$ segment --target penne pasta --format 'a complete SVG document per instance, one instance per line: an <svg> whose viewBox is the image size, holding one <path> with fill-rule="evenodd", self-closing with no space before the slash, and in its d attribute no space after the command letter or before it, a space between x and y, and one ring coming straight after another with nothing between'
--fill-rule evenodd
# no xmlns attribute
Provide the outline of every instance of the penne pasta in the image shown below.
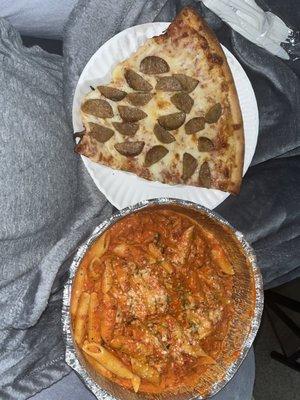
<svg viewBox="0 0 300 400"><path fill-rule="evenodd" d="M105 349L103 346L92 343L87 344L83 345L83 351L102 365L106 369L119 377L131 380L134 391L137 392L139 388L140 384L140 378L136 375L119 359L114 355Z"/></svg>
<svg viewBox="0 0 300 400"><path fill-rule="evenodd" d="M154 262L160 261L159 262L160 264L164 270L170 274L172 274L173 270L173 267L170 261L164 259L163 254L162 254L160 249L153 243L149 243L148 248L150 256L154 258Z"/></svg>
<svg viewBox="0 0 300 400"><path fill-rule="evenodd" d="M189 255L192 241L194 229L194 226L190 226L192 227L187 228L183 233L180 240L180 244L178 249L179 249L181 253L180 262L183 263L184 263L188 256Z"/></svg>
<svg viewBox="0 0 300 400"><path fill-rule="evenodd" d="M206 360L207 358L207 363L208 363L212 364L216 362L206 353L205 353L203 349L199 346L196 347L191 345L188 343L183 343L182 346L183 351L187 354L191 356L196 358L201 357L205 357ZM208 362L209 361L211 362Z"/></svg>
<svg viewBox="0 0 300 400"><path fill-rule="evenodd" d="M153 243L149 243L148 247L149 251L149 252L152 256L158 260L162 260L163 257L161 252L159 248Z"/></svg>
<svg viewBox="0 0 300 400"><path fill-rule="evenodd" d="M104 270L104 268L103 267L100 279L96 281L92 281L94 282L93 288L93 292L96 292L98 295L99 303L101 303L103 295L102 288L102 278Z"/></svg>
<svg viewBox="0 0 300 400"><path fill-rule="evenodd" d="M213 365L218 363L211 357L206 354L207 355L201 355L198 360L198 363L201 365Z"/></svg>
<svg viewBox="0 0 300 400"><path fill-rule="evenodd" d="M79 345L81 345L85 337L86 333L86 322L88 315L90 298L90 294L85 292L82 292L80 296L76 313L75 321L74 326L74 334L75 342Z"/></svg>
<svg viewBox="0 0 300 400"><path fill-rule="evenodd" d="M197 270L192 270L188 276L186 277L186 281L188 286L192 293L199 293L199 290L201 293L201 284L199 280L199 275Z"/></svg>
<svg viewBox="0 0 300 400"><path fill-rule="evenodd" d="M207 230L203 231L208 239L209 237L211 244L211 252L212 258L215 263L221 270L223 272L228 275L234 275L234 270L232 265L229 261L226 253L222 246L219 243L211 232Z"/></svg>
<svg viewBox="0 0 300 400"><path fill-rule="evenodd" d="M73 283L72 290L71 305L70 310L72 317L76 317L75 316L77 309L78 303L81 293L84 289L85 277L86 276L85 271L83 267L83 265L81 265L76 275Z"/></svg>
<svg viewBox="0 0 300 400"><path fill-rule="evenodd" d="M84 353L84 357L97 373L104 376L104 377L111 378L112 378L113 374L105 368L98 362L92 357L86 353Z"/></svg>
<svg viewBox="0 0 300 400"><path fill-rule="evenodd" d="M194 388L194 383L207 373L214 373L219 367L215 360L222 361L222 345L230 326L230 295L234 281L232 277L233 269L223 241L218 239L207 227L198 224L188 217L172 211L159 213L157 220L150 212L146 211L139 214L135 214L116 222L87 252L74 279L71 304L74 339L90 368L90 372L100 374L114 382L137 392L159 394L168 393L188 387Z"/></svg>
<svg viewBox="0 0 300 400"><path fill-rule="evenodd" d="M100 329L102 339L106 342L109 343L113 336L113 335L115 324L117 308L114 299L108 294L104 294L103 296L101 308Z"/></svg>
<svg viewBox="0 0 300 400"><path fill-rule="evenodd" d="M113 283L113 272L111 262L111 260L106 260L105 263L105 268L103 273L102 282L102 291L104 294L108 292L111 288Z"/></svg>
<svg viewBox="0 0 300 400"><path fill-rule="evenodd" d="M191 226L185 230L182 234L178 241L177 250L176 248L176 252L173 256L171 260L177 264L184 264L188 257L191 249L191 246L193 238L194 226Z"/></svg>
<svg viewBox="0 0 300 400"><path fill-rule="evenodd" d="M102 264L99 258L98 257L94 257L89 264L88 269L88 275L93 281L97 281L101 276L102 270Z"/></svg>
<svg viewBox="0 0 300 400"><path fill-rule="evenodd" d="M160 375L158 371L155 368L144 362L135 358L131 358L131 362L132 370L135 374L144 379L155 385L159 385L160 383Z"/></svg>
<svg viewBox="0 0 300 400"><path fill-rule="evenodd" d="M163 260L160 265L164 268L164 270L170 274L172 274L173 270L173 266L172 266L171 262L170 262L167 260Z"/></svg>
<svg viewBox="0 0 300 400"><path fill-rule="evenodd" d="M127 270L123 266L117 265L115 265L114 268L116 278L122 290L126 291L129 287L129 278Z"/></svg>
<svg viewBox="0 0 300 400"><path fill-rule="evenodd" d="M90 296L89 308L88 319L88 338L89 342L100 343L101 339L100 326L100 319L99 302L97 293L93 292Z"/></svg>
<svg viewBox="0 0 300 400"><path fill-rule="evenodd" d="M212 248L212 257L214 261L221 270L223 272L228 275L234 275L234 271L233 267L230 262L229 262L224 250L220 245L214 245Z"/></svg>
<svg viewBox="0 0 300 400"><path fill-rule="evenodd" d="M100 238L95 241L91 248L91 252L97 257L100 258L107 252L110 242L110 234L109 232L105 232L104 234L100 236Z"/></svg>

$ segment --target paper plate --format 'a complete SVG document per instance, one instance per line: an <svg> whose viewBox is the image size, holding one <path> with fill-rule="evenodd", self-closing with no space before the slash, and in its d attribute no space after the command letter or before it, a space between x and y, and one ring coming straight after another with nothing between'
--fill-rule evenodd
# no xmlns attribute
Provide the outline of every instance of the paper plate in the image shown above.
<svg viewBox="0 0 300 400"><path fill-rule="evenodd" d="M147 199L163 197L169 197L192 201L213 210L230 195L218 190L199 188L185 185L169 185L156 182L148 181L128 172L118 171L96 163L83 156L83 161L92 178L99 189L116 208L121 209ZM80 107L83 97L91 90L90 86L109 83L111 79L111 73L115 65L127 58L142 44L149 38L160 34L168 27L169 23L154 22L140 25L129 28L116 35L104 44L91 58L84 69L79 79L75 92L73 103L73 124L74 132L82 131L83 127L80 116ZM258 134L258 112L256 98L250 82L243 68L229 50L222 46L232 72L238 93L244 123L245 143L245 154L243 175L245 174L252 160L256 146Z"/></svg>

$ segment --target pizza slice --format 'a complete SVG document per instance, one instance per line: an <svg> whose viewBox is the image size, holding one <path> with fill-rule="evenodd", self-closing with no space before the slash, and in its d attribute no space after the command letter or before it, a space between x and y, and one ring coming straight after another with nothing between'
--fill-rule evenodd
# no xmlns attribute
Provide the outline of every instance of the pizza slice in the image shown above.
<svg viewBox="0 0 300 400"><path fill-rule="evenodd" d="M238 194L241 185L244 154L244 142L242 118L237 94L232 75L221 47L215 35L193 8L187 6L178 15L168 28L165 33L147 40L131 57L117 65L113 71L111 84L98 86L84 98L81 108L81 116L85 128L80 141L76 146L76 152L86 156L92 160L112 168L131 172L146 179L171 184L184 184L209 188L214 188Z"/></svg>

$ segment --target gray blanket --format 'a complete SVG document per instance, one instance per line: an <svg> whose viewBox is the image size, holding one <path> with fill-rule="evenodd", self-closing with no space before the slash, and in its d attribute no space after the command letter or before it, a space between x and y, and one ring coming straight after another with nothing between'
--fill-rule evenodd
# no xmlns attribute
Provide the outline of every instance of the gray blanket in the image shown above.
<svg viewBox="0 0 300 400"><path fill-rule="evenodd" d="M61 301L61 289L69 261L78 245L94 226L111 213L112 207L95 187L73 150L72 131L65 117L63 97L62 58L45 52L37 47L29 49L23 46L19 35L4 19L0 19L0 104L1 112L0 135L1 139L0 154L1 163L0 178L0 277L0 347L0 399L23 399L67 373L68 369L64 363L64 349L60 323Z"/></svg>
<svg viewBox="0 0 300 400"><path fill-rule="evenodd" d="M0 105L2 111L0 129L1 140L0 202L1 210L0 235L1 273L0 292L0 338L1 352L0 359L1 399L24 399L62 377L69 371L63 360L63 347L60 322L61 290L70 260L77 246L100 220L110 214L111 207L96 188L73 151L71 120L71 103L76 84L83 67L98 47L117 32L131 25L156 20L169 21L186 1L170 1L122 0L114 2L103 0L80 1L72 14L65 31L64 58L48 54L37 48L25 49L21 44L19 36L4 20L0 20ZM253 84L257 96L260 113L260 134L256 153L251 167L246 175L240 196L231 196L216 210L245 234L256 250L266 285L270 286L299 275L300 245L300 162L300 125L299 118L300 102L299 63L285 62L256 47L228 28L214 15L197 2L196 6L215 30L223 44L233 51L244 67ZM300 19L296 4L291 0L286 0L281 8L279 0L270 0L269 4L278 12L283 11L288 21L299 26Z"/></svg>

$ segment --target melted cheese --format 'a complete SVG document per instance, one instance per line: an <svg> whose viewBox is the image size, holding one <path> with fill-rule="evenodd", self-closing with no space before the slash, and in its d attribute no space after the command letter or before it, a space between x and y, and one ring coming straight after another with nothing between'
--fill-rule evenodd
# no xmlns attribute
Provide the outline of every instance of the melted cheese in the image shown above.
<svg viewBox="0 0 300 400"><path fill-rule="evenodd" d="M131 68L142 76L152 85L154 96L145 106L139 107L147 114L147 118L139 121L139 128L134 137L125 137L116 131L113 137L105 143L97 143L97 154L92 159L117 169L132 170L138 174L152 180L168 183L183 183L181 178L182 172L182 159L185 152L189 153L197 159L198 163L197 169L191 178L186 183L197 186L199 170L204 161L208 161L211 168L212 177L215 182L224 179L222 171L227 162L229 153L234 154L235 150L234 141L228 142L231 150L228 154L228 149L210 153L200 152L197 147L197 141L200 136L209 137L217 146L218 140L218 133L225 120L230 117L228 107L223 108L223 113L217 124L205 124L205 129L193 135L186 135L183 124L179 129L170 132L175 136L176 141L169 144L163 144L159 142L153 132L154 126L159 116L180 111L171 103L170 98L175 92L164 92L154 90L157 81L155 76L142 74L139 70L140 63L146 56L155 55L163 58L170 65L170 72L158 76L168 76L175 73L182 73L195 78L199 80L199 84L190 95L194 101L191 111L186 117L186 122L192 118L204 116L210 107L218 102L222 104L227 104L227 100L220 86L225 80L217 76L216 72L207 64L203 50L197 46L197 37L190 37L181 40L175 47L170 38L158 44L154 39L149 39L132 57L116 66L112 74L112 81L109 85L130 93L135 91L128 86L123 74L126 68ZM125 98L121 101L115 102L105 98L96 90L89 93L84 100L95 98L102 98L109 102L113 109L114 117L110 119L103 119L82 113L82 118L88 130L88 122L95 122L113 129L112 122L121 121L118 111L117 106L122 105L132 106ZM144 141L145 145L141 154L129 160L117 152L114 145L124 141ZM168 154L162 159L150 167L145 175L144 161L146 152L155 145L162 145L168 149Z"/></svg>

